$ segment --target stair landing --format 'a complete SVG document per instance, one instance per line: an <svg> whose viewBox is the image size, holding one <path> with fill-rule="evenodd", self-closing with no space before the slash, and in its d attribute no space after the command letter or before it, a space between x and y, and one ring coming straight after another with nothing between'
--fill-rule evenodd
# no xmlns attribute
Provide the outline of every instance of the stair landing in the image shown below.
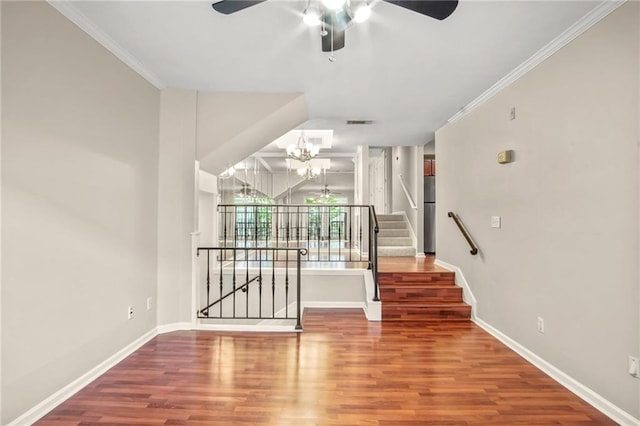
<svg viewBox="0 0 640 426"><path fill-rule="evenodd" d="M470 320L471 312L471 307L463 301L462 288L456 285L454 272L449 271L433 264L433 256L428 256L424 258L388 257L379 259L379 274L380 296L382 303L382 321L449 321L462 322Z"/></svg>

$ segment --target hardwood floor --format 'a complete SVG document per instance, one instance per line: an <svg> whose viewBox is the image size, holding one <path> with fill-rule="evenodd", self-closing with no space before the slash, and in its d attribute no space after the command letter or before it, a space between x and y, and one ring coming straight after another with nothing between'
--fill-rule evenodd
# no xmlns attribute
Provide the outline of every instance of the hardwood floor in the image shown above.
<svg viewBox="0 0 640 426"><path fill-rule="evenodd" d="M547 376L472 323L368 322L360 309L309 309L304 314L304 332L275 334L184 331L160 335L43 418L37 425L370 425L400 426L421 425L538 425L567 424L613 425L612 421Z"/></svg>

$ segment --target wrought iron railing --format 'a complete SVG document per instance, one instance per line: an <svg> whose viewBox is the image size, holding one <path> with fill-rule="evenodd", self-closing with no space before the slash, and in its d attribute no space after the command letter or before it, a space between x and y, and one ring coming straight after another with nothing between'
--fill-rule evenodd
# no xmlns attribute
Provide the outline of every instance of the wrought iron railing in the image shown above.
<svg viewBox="0 0 640 426"><path fill-rule="evenodd" d="M360 263L373 270L375 285L375 300L378 300L377 273L378 267L377 244L378 224L375 209L369 205L333 204L268 205L264 204L219 204L218 209L218 224L219 246L224 247L253 248L268 247L278 248L299 247L307 248L308 254L302 260L304 264L330 262L335 265ZM275 252L275 261L281 260L283 253Z"/></svg>
<svg viewBox="0 0 640 426"><path fill-rule="evenodd" d="M204 306L197 311L197 317L201 319L296 320L295 328L301 330L301 261L308 251L303 248L246 247L242 248L216 247L198 247L197 252L199 258L204 251L206 262L202 262L202 268L206 267L204 293L200 298Z"/></svg>

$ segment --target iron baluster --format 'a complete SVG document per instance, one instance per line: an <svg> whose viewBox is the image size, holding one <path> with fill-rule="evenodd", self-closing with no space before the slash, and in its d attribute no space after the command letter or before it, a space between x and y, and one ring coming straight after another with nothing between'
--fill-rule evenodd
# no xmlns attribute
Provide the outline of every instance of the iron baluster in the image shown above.
<svg viewBox="0 0 640 426"><path fill-rule="evenodd" d="M328 231L326 236L327 242L327 260L331 261L331 220L330 207L325 207L324 209L324 213L326 217L325 221L325 225L327 230Z"/></svg>
<svg viewBox="0 0 640 426"><path fill-rule="evenodd" d="M275 262L272 262L272 318L275 318ZM276 254L275 250L273 250L273 254L274 258Z"/></svg>
<svg viewBox="0 0 640 426"><path fill-rule="evenodd" d="M259 317L262 317L262 266L263 252L260 252L258 261L259 265L259 274L258 285L259 293L258 297L259 301Z"/></svg>
<svg viewBox="0 0 640 426"><path fill-rule="evenodd" d="M285 276L285 318L288 318L288 306L289 284L289 251L286 251L285 254L286 261Z"/></svg>
<svg viewBox="0 0 640 426"><path fill-rule="evenodd" d="M297 288L296 305L297 309L296 318L297 322L295 328L297 330L302 330L301 319L301 257L304 250L305 249L301 249L296 251L297 255Z"/></svg>
<svg viewBox="0 0 640 426"><path fill-rule="evenodd" d="M223 261L226 255L226 249L223 249L219 256L218 256L220 260L219 277L219 295L222 296L223 292ZM222 309L222 305L220 305L219 308L219 315L221 319L223 314ZM208 304L209 306L210 302L208 299Z"/></svg>
<svg viewBox="0 0 640 426"><path fill-rule="evenodd" d="M246 277L245 282L249 282L249 255L248 248L245 248L245 253ZM245 313L247 318L248 318L249 314L249 288L248 286L242 291L245 293L246 309Z"/></svg>
<svg viewBox="0 0 640 426"><path fill-rule="evenodd" d="M233 301L233 308L232 306L233 317L236 317L236 268L237 252L235 247L234 246L233 253L233 266L232 279Z"/></svg>

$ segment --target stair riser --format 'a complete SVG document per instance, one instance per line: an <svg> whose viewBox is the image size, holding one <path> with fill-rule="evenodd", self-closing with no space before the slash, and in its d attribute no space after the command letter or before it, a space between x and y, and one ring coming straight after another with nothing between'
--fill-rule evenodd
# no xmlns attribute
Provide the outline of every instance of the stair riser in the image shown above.
<svg viewBox="0 0 640 426"><path fill-rule="evenodd" d="M406 225L405 225L404 221L389 221L385 222L378 222L379 226L379 229L406 229Z"/></svg>
<svg viewBox="0 0 640 426"><path fill-rule="evenodd" d="M383 214L379 214L377 215L378 221L379 222L385 221L383 222L392 221L401 221L405 220L403 215Z"/></svg>
<svg viewBox="0 0 640 426"><path fill-rule="evenodd" d="M416 251L414 247L402 246L378 246L378 256L396 256L415 257Z"/></svg>
<svg viewBox="0 0 640 426"><path fill-rule="evenodd" d="M411 284L428 286L434 284L438 285L447 284L454 285L455 281L455 275L453 272L411 273L390 273L380 272L378 275L378 280L380 284L397 285Z"/></svg>
<svg viewBox="0 0 640 426"><path fill-rule="evenodd" d="M453 286L444 288L433 288L425 287L421 288L407 287L388 287L380 286L380 296L383 304L387 302L391 303L396 302L435 302L439 303L446 302L455 302L459 303L463 302L463 297L462 288Z"/></svg>
<svg viewBox="0 0 640 426"><path fill-rule="evenodd" d="M405 229L380 229L378 234L378 238L395 237L410 237L410 235L409 230Z"/></svg>
<svg viewBox="0 0 640 426"><path fill-rule="evenodd" d="M378 242L378 246L412 246L413 242L412 242L411 238L395 237L379 237Z"/></svg>
<svg viewBox="0 0 640 426"><path fill-rule="evenodd" d="M435 320L458 321L469 321L471 314L471 307L467 305L463 305L455 307L445 308L426 306L419 306L413 307L407 304L397 305L387 304L386 307L383 302L382 309L382 321L431 321Z"/></svg>

